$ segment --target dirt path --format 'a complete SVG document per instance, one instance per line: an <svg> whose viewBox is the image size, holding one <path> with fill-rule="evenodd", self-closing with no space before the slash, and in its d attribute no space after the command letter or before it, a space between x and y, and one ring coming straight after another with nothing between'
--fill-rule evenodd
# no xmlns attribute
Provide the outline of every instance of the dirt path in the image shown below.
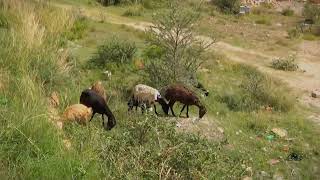
<svg viewBox="0 0 320 180"><path fill-rule="evenodd" d="M301 69L306 71L288 72L275 70L269 67L270 64L274 56L265 53L239 47L220 41L214 44L210 49L223 54L230 60L246 64L257 67L259 70L279 79L288 84L289 86L303 94L300 100L304 105L315 107L318 113L314 114L316 118L311 118L320 124L320 101L319 99L311 98L310 93L315 89L320 88L320 41L304 41L298 45L298 50L294 52L297 56L297 60ZM79 8L80 12L84 15L96 21L100 21L102 20L109 23L124 25L144 31L152 24L148 22L138 22L134 20L108 13L105 10L97 8L89 8ZM54 5L65 8L74 8L72 5L56 4ZM198 38L207 41L211 41L211 37L202 36L198 36Z"/></svg>

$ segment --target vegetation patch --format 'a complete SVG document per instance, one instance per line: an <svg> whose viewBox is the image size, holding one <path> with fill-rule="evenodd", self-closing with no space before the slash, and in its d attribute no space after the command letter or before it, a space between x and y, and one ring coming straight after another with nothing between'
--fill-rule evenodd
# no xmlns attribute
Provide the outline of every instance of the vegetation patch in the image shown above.
<svg viewBox="0 0 320 180"><path fill-rule="evenodd" d="M131 63L136 52L137 48L134 42L131 42L127 40L122 40L115 36L108 40L103 43L103 44L99 46L97 51L93 58L90 60L90 64L92 64L98 67L104 67L109 63L123 64L127 63Z"/></svg>
<svg viewBox="0 0 320 180"><path fill-rule="evenodd" d="M286 58L276 58L272 61L271 66L272 68L285 71L295 71L299 69L299 67L297 63L296 62L296 57L293 55L290 56Z"/></svg>

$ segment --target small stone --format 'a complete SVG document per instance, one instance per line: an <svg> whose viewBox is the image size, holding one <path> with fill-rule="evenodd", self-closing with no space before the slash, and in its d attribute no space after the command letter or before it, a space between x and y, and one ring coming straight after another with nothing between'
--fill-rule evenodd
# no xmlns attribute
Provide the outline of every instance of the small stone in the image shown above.
<svg viewBox="0 0 320 180"><path fill-rule="evenodd" d="M281 138L285 138L287 135L287 131L283 129L279 128L273 128L272 131L274 133Z"/></svg>
<svg viewBox="0 0 320 180"><path fill-rule="evenodd" d="M267 162L271 165L273 165L277 164L281 161L279 159L272 159Z"/></svg>
<svg viewBox="0 0 320 180"><path fill-rule="evenodd" d="M311 92L311 96L314 98L320 98L320 90L319 89L315 89L317 90L314 90Z"/></svg>

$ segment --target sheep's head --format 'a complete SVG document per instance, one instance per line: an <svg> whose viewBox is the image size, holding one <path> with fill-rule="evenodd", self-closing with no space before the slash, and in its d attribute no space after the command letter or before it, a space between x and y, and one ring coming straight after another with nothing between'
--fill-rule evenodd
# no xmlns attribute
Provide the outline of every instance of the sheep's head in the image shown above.
<svg viewBox="0 0 320 180"><path fill-rule="evenodd" d="M164 99L165 98L159 98L158 97L157 102L159 102L159 103L162 107L164 113L167 114L168 114L169 108L169 106Z"/></svg>
<svg viewBox="0 0 320 180"><path fill-rule="evenodd" d="M113 117L108 117L108 121L106 125L104 121L103 123L103 127L104 125L105 130L111 130L116 124L116 119L112 116Z"/></svg>

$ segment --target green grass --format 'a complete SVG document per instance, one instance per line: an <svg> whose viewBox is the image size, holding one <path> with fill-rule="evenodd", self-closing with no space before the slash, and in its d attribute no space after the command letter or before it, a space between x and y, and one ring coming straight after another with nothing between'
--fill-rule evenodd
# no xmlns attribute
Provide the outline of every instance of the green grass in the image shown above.
<svg viewBox="0 0 320 180"><path fill-rule="evenodd" d="M294 100L295 94L276 80L270 79L263 81L264 90L259 98L252 98L254 104L261 105L268 103L276 103L289 108L285 110L277 107L272 113L261 109L233 109L224 101L219 101L219 97L229 94L240 99L253 93L243 91L249 72L262 76L259 72L250 67L229 62L225 57L209 53L204 67L211 71L198 73L200 80L210 91L210 97L202 99L208 109L208 113L205 117L219 124L225 131L225 140L221 142L208 140L192 133L178 133L175 129L175 124L166 118L140 114L140 112L128 114L126 104L131 88L137 83L143 83L148 80L143 71L136 69L131 63L118 66L108 65L104 68L88 68L86 64L98 46L115 35L136 43L138 49L137 58L141 58L141 52L146 47L143 33L126 26L88 21L85 33L77 40L68 43L63 35L67 31L72 31L75 20L61 21L71 17L57 9L49 10L47 5L40 8L31 2L25 2L21 8L2 11L6 19L14 16L17 20L11 30L1 30L0 59L0 83L6 83L4 88L0 88L0 140L0 176L4 179L104 179L153 179L157 178L186 179L238 179L250 174L246 169L252 167L254 179L259 178L258 173L265 170L271 177L276 173L281 173L285 179L315 179L320 173L311 167L319 167L319 128L306 119L307 110L299 106ZM54 90L59 92L61 104L58 110L60 114L70 104L78 103L80 92L96 80L105 80L107 93L111 95L108 105L115 115L118 125L111 131L104 131L101 125L101 117L97 115L86 128L77 124L67 124L61 132L53 126L48 117L46 96ZM32 32L27 23L20 24L30 13L30 9L39 20L40 27L45 24L49 29L44 30L45 36L41 36L41 28ZM292 141L276 138L270 142L266 138L274 126L286 129ZM303 155L303 160L298 162L287 161L286 157L292 152L297 152ZM57 53L61 48L70 50L72 55L64 56ZM73 145L68 151L63 144L63 139L69 139ZM102 73L106 70L112 70L112 79L105 79ZM280 163L272 166L268 164L269 159L280 158ZM192 116L196 116L197 108L191 106ZM283 150L284 145L289 145L289 153ZM179 111L181 106L176 105L175 112ZM8 76L8 82L1 79ZM31 36L34 32L37 36ZM44 12L47 18L43 17Z"/></svg>

